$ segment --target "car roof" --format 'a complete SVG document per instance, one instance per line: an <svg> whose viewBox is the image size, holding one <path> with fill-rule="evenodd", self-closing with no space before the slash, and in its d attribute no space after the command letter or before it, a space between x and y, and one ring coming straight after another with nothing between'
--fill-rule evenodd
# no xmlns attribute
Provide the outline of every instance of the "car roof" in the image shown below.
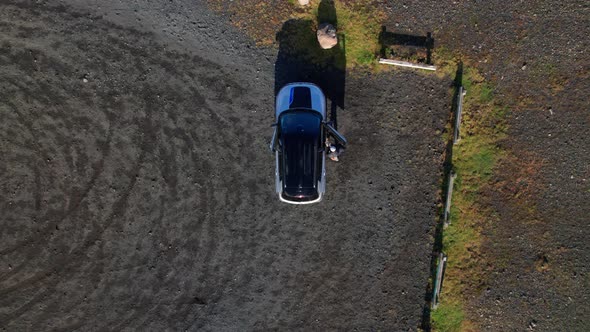
<svg viewBox="0 0 590 332"><path fill-rule="evenodd" d="M321 144L321 115L313 111L301 109L290 110L282 114L279 119L280 133L280 137L282 148L282 170L283 192L288 200L306 200L318 198L318 184L320 169L318 164L319 152L319 148Z"/></svg>

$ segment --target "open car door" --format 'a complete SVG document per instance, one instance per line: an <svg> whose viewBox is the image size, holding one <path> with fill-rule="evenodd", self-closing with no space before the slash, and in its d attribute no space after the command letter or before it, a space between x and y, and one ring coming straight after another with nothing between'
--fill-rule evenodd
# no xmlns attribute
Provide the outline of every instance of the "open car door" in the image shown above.
<svg viewBox="0 0 590 332"><path fill-rule="evenodd" d="M344 147L346 147L347 143L347 142L346 138L335 129L330 123L326 122L323 123L325 129L327 130L328 135L333 137L336 141L336 142L340 144Z"/></svg>

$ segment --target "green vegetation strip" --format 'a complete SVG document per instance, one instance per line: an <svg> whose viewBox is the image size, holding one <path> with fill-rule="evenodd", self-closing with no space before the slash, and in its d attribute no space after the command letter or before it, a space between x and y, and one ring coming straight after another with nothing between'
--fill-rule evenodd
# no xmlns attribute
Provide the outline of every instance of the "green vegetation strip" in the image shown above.
<svg viewBox="0 0 590 332"><path fill-rule="evenodd" d="M449 227L443 231L443 250L448 257L440 304L431 314L433 331L457 331L474 330L473 323L469 321L468 312L465 303L470 294L477 294L486 277L480 250L482 239L481 230L485 224L493 219L493 213L482 205L482 191L489 182L497 162L505 154L496 143L505 136L506 127L504 119L505 109L498 104L494 97L494 90L473 67L469 67L463 71L462 84L467 91L464 101L461 129L462 134L460 142L453 146L453 155L452 164L457 176L455 180ZM447 75L452 70L447 63Z"/></svg>

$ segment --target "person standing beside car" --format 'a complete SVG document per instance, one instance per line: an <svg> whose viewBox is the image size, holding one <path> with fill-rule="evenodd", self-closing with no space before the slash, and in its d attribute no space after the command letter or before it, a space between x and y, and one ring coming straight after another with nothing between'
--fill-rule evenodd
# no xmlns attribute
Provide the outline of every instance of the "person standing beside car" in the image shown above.
<svg viewBox="0 0 590 332"><path fill-rule="evenodd" d="M345 149L343 148L345 147L340 144L336 143L337 144L331 144L329 148L329 150L328 157L333 161L339 161L339 156L343 153Z"/></svg>

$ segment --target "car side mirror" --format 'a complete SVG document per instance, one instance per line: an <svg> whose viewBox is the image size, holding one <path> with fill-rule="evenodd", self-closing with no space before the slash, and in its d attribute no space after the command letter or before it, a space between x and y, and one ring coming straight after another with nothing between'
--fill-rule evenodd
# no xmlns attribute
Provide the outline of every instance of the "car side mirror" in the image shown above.
<svg viewBox="0 0 590 332"><path fill-rule="evenodd" d="M275 125L275 127L271 140L269 147L272 153L273 153L276 151L277 147L277 133L278 129Z"/></svg>

